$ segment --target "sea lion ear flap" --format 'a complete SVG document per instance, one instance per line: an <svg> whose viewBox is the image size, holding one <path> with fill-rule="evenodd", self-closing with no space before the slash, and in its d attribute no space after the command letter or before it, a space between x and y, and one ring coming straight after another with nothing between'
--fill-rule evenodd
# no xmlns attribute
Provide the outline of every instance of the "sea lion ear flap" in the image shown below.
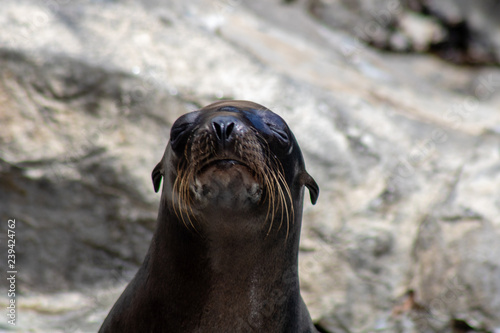
<svg viewBox="0 0 500 333"><path fill-rule="evenodd" d="M313 205L316 204L317 200L319 196L319 187L314 179L306 172L305 172L302 177L302 181L304 185L309 189L311 202Z"/></svg>
<svg viewBox="0 0 500 333"><path fill-rule="evenodd" d="M155 167L152 172L152 179L154 187L155 192L157 193L159 190L161 182L163 176L162 167L162 162L159 162Z"/></svg>

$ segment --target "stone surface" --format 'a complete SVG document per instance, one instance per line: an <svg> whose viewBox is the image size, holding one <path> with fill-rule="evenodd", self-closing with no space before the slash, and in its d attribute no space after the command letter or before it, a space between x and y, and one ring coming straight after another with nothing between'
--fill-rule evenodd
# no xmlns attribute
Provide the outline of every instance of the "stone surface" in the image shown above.
<svg viewBox="0 0 500 333"><path fill-rule="evenodd" d="M334 28L343 30L355 36L361 40L379 48L405 52L409 51L426 52L430 51L449 61L464 64L500 64L500 22L498 18L500 14L500 0L481 0L472 2L465 0L380 0L375 1L365 0L345 0L335 1L307 0L304 6L304 10L308 11L324 23Z"/></svg>
<svg viewBox="0 0 500 333"><path fill-rule="evenodd" d="M6 220L16 218L19 320L15 329L1 320L0 330L26 332L95 332L143 258L155 225L159 196L153 190L149 173L163 154L171 123L181 114L222 98L247 99L263 104L284 117L296 135L304 153L308 169L320 185L322 191L317 206L305 205L300 262L301 291L315 321L329 332L455 332L461 324L479 332L500 330L500 112L500 69L493 67L460 67L424 54L385 54L364 45L346 25L366 25L365 15L379 15L388 28L406 14L405 29L379 40L399 43L401 50L411 51L418 41L425 52L425 41L442 32L442 22L403 7L395 16L383 16L381 11L394 1L357 2L347 11L345 2L301 2L171 1L166 5L159 1L58 1L48 2L4 0L0 14L0 189L1 247L6 251ZM309 13L323 6L336 6L338 10L322 11L338 24L328 28ZM0 306L8 305L2 295ZM6 272L5 259L0 266Z"/></svg>

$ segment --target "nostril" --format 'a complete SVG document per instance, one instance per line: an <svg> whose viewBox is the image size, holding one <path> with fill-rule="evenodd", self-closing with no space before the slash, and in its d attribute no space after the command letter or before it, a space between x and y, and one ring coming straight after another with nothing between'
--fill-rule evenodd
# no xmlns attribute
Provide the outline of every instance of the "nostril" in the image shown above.
<svg viewBox="0 0 500 333"><path fill-rule="evenodd" d="M213 122L212 125L215 133L218 139L221 140L223 139L223 135L222 130L224 129L222 129L220 124L216 122Z"/></svg>
<svg viewBox="0 0 500 333"><path fill-rule="evenodd" d="M227 124L227 125L225 133L226 131L225 135L226 133L226 138L229 138L234 128L234 123L231 123Z"/></svg>

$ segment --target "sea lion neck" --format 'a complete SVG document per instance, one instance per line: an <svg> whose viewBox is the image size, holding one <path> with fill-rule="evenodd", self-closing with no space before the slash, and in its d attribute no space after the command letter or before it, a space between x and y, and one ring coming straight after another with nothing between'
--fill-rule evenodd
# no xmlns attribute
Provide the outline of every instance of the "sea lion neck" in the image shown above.
<svg viewBox="0 0 500 333"><path fill-rule="evenodd" d="M252 275L257 271L278 272L286 270L289 266L297 266L298 242L297 238L299 232L293 227L287 239L283 239L283 230L266 233L264 228L261 232L250 231L245 233L242 229L239 233L234 231L236 225L243 225L241 228L244 229L244 224L261 225L265 223L263 216L262 221L238 221L237 217L227 217L230 223L218 221L204 221L209 227L205 226L197 230L188 227L176 220L171 219L172 214L164 214L160 213L158 217L158 224L150 250L150 255L160 265L156 268L162 269L161 261L168 262L175 258L189 258L193 270L202 269L206 272L211 272L215 276L221 274L233 279L236 275L245 278ZM275 280L280 278L270 274ZM169 210L163 208L160 212ZM251 229L254 227L250 226L245 229ZM183 262L181 266L187 265ZM244 216L239 219L244 220Z"/></svg>
<svg viewBox="0 0 500 333"><path fill-rule="evenodd" d="M183 313L183 319L201 315L199 327L238 327L243 330L249 327L254 330L265 332L265 328L275 327L277 321L285 323L290 319L284 318L290 313L282 309L300 301L296 254L292 256L288 253L298 251L293 242L294 234L286 241L280 235L253 236L244 240L240 238L212 238L198 234L179 223L165 220L159 214L157 232L154 237L147 266L152 285L157 285L156 281L161 281L162 289L149 291L160 297L182 299L176 306L179 313ZM215 314L224 313L224 319Z"/></svg>

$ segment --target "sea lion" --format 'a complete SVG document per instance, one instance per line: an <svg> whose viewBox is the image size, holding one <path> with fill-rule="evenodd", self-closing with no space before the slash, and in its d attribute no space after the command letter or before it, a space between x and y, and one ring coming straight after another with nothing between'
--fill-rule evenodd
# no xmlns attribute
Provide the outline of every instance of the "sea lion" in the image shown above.
<svg viewBox="0 0 500 333"><path fill-rule="evenodd" d="M156 193L163 177L163 185L156 229L148 252L140 269L111 310L98 332L316 332L307 309L300 295L297 266L304 186L309 189L311 201L315 203L319 193L318 185L306 171L302 154L293 134L283 119L265 107L249 101L221 101L181 116L172 126L170 138L163 157L151 173Z"/></svg>

